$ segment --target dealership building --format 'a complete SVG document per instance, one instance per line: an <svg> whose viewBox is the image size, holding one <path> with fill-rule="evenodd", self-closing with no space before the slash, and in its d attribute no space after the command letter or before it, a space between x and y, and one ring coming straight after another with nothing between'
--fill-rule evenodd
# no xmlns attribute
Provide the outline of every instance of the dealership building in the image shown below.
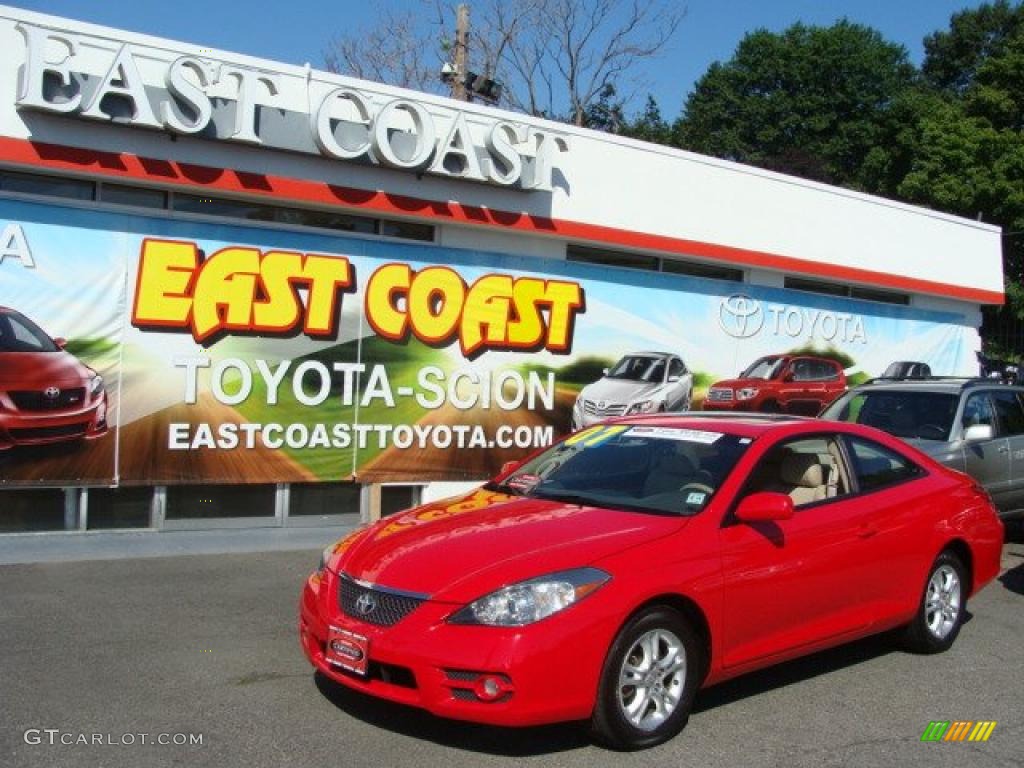
<svg viewBox="0 0 1024 768"><path fill-rule="evenodd" d="M684 362L664 379L692 383L688 402L697 408L710 381L731 378L761 355L787 352L839 356L849 378L879 375L893 360L925 361L936 374L975 375L982 306L1003 303L1001 235L997 227L767 171L492 108L299 67L0 6L0 245L0 534L24 531L303 525L368 519L461 490L567 432L576 412L611 416L657 408L656 400L587 401L584 389L621 356L638 351L670 352Z"/></svg>

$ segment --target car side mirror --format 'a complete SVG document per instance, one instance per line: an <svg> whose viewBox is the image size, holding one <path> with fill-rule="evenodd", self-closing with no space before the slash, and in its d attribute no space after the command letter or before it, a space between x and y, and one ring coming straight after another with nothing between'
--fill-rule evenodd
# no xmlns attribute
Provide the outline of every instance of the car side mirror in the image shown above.
<svg viewBox="0 0 1024 768"><path fill-rule="evenodd" d="M497 476L504 476L509 474L515 471L522 463L518 461L510 461L503 464Z"/></svg>
<svg viewBox="0 0 1024 768"><path fill-rule="evenodd" d="M668 378L668 382L670 383L674 383L679 382L681 377L677 375L670 375Z"/></svg>
<svg viewBox="0 0 1024 768"><path fill-rule="evenodd" d="M989 424L974 424L965 429L963 435L964 442L976 442L985 441L993 439L994 435L993 427Z"/></svg>
<svg viewBox="0 0 1024 768"><path fill-rule="evenodd" d="M795 376L793 372L788 372L782 376L782 382L791 382L795 380Z"/></svg>
<svg viewBox="0 0 1024 768"><path fill-rule="evenodd" d="M602 371L602 375L607 376L609 371L609 369L607 368L603 368Z"/></svg>
<svg viewBox="0 0 1024 768"><path fill-rule="evenodd" d="M747 523L788 520L794 516L794 506L791 497L786 494L774 492L757 492L750 495L741 500L735 512L736 519Z"/></svg>
<svg viewBox="0 0 1024 768"><path fill-rule="evenodd" d="M55 346L62 350L66 348L67 344L67 339L63 337L57 337L53 339Z"/></svg>

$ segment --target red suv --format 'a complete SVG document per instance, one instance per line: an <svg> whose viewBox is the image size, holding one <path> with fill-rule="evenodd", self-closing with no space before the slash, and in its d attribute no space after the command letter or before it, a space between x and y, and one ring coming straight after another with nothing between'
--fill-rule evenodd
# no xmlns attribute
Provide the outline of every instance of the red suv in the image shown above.
<svg viewBox="0 0 1024 768"><path fill-rule="evenodd" d="M834 360L810 356L770 355L758 359L735 379L719 381L710 387L703 405L703 410L786 412L796 414L815 415L846 390L847 384L842 366Z"/></svg>
<svg viewBox="0 0 1024 768"><path fill-rule="evenodd" d="M98 437L107 432L107 399L102 377L64 349L65 339L53 339L26 317L15 310L0 306L0 451L19 445L35 445Z"/></svg>

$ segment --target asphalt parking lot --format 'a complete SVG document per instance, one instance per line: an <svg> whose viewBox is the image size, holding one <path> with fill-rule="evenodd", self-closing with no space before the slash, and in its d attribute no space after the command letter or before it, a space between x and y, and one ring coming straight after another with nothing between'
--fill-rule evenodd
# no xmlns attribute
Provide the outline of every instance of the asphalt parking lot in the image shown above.
<svg viewBox="0 0 1024 768"><path fill-rule="evenodd" d="M971 616L952 652L923 658L895 650L888 637L875 638L794 662L701 692L688 727L675 740L652 750L624 755L595 748L573 724L525 730L502 730L439 720L423 713L362 698L314 677L295 638L296 601L301 583L319 555L316 551L169 557L0 566L0 764L7 766L156 766L185 764L219 766L480 766L508 764L513 758L537 766L743 766L1020 766L1024 750L1024 527L1014 526L1004 550L1004 573L969 605ZM988 720L998 722L988 743L921 743L920 735L931 720ZM201 745L141 743L141 733L148 740L201 736ZM59 743L93 739L93 733L112 743Z"/></svg>

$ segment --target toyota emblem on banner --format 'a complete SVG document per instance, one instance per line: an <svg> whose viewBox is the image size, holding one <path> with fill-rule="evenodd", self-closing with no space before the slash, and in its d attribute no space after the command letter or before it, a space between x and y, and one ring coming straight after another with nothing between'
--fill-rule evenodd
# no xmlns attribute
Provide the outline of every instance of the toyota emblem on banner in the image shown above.
<svg viewBox="0 0 1024 768"><path fill-rule="evenodd" d="M757 334L764 325L765 315L761 302L744 294L733 294L723 299L720 305L719 319L722 329L728 334L736 338L748 338Z"/></svg>

